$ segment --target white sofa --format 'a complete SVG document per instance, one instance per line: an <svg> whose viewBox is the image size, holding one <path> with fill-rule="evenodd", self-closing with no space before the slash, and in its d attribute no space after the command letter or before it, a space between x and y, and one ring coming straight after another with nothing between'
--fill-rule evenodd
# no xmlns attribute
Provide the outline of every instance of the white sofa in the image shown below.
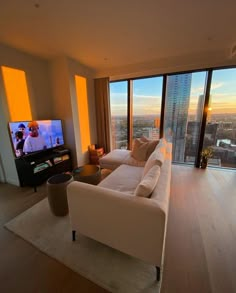
<svg viewBox="0 0 236 293"><path fill-rule="evenodd" d="M157 279L160 280L160 269L162 264L167 222L170 191L171 167L171 157L172 145L162 138L146 162L137 160L132 157L131 151L125 150L115 150L110 153L101 159L100 163L102 167L108 167L115 170L96 186L80 182L74 181L68 185L67 190L69 213L71 223L73 239L74 241L76 231L107 245L153 265L157 267Z"/></svg>

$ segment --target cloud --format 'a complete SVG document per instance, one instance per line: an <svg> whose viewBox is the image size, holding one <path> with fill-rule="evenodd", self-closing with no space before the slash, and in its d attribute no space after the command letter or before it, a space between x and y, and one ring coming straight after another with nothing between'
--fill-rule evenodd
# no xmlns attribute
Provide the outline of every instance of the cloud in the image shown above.
<svg viewBox="0 0 236 293"><path fill-rule="evenodd" d="M161 99L161 96L153 95L140 95L134 94L134 98L139 98L137 99L141 98L145 99L148 98L157 99Z"/></svg>
<svg viewBox="0 0 236 293"><path fill-rule="evenodd" d="M191 95L195 94L200 95L202 95L204 92L204 86L199 87L201 86L194 88L192 86L191 91Z"/></svg>
<svg viewBox="0 0 236 293"><path fill-rule="evenodd" d="M217 89L222 87L226 85L225 84L224 82L214 82L216 83L212 83L211 86L211 90Z"/></svg>
<svg viewBox="0 0 236 293"><path fill-rule="evenodd" d="M160 108L161 102L161 97L155 96L151 96L135 95L133 99L133 106L134 108L141 107L145 108L146 107L152 107L159 106Z"/></svg>
<svg viewBox="0 0 236 293"><path fill-rule="evenodd" d="M191 90L191 95L198 94L196 95L200 95L204 94L205 86L200 86L198 87L192 87ZM223 82L215 82L214 84L214 81L211 85L211 90L213 90L221 88L227 84Z"/></svg>

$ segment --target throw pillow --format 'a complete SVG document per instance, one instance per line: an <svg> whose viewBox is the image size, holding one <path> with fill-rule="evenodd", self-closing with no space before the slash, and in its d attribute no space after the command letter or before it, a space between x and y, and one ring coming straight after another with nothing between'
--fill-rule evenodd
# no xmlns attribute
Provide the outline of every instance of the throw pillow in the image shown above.
<svg viewBox="0 0 236 293"><path fill-rule="evenodd" d="M148 160L149 157L155 149L159 142L159 140L154 140L146 138L148 137L143 136L139 139L143 142L148 142L149 144L147 152L146 160Z"/></svg>
<svg viewBox="0 0 236 293"><path fill-rule="evenodd" d="M143 174L143 178L151 168L155 165L157 165L161 167L165 159L166 152L166 148L163 146L155 149L148 159L144 167Z"/></svg>
<svg viewBox="0 0 236 293"><path fill-rule="evenodd" d="M135 195L137 196L146 197L150 197L156 185L160 175L160 166L156 165L154 165L148 172L141 181L137 187L135 191Z"/></svg>
<svg viewBox="0 0 236 293"><path fill-rule="evenodd" d="M158 144L159 141L157 140L151 140L153 141L149 141L149 147L148 147L146 160L148 160L148 159L155 149Z"/></svg>
<svg viewBox="0 0 236 293"><path fill-rule="evenodd" d="M149 143L147 142L143 142L139 139L135 139L134 141L133 148L131 154L132 157L139 161L145 161L146 159L147 152L149 145Z"/></svg>
<svg viewBox="0 0 236 293"><path fill-rule="evenodd" d="M139 139L144 142L149 142L150 141L147 137L143 136Z"/></svg>

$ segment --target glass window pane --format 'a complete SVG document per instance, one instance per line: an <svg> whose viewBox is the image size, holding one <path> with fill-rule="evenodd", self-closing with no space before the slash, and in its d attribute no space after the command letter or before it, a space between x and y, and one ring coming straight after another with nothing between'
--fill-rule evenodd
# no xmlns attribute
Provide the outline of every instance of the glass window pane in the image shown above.
<svg viewBox="0 0 236 293"><path fill-rule="evenodd" d="M112 149L127 149L128 145L127 128L127 104L128 100L127 91L128 86L127 81L122 81L120 82L111 82L110 85L110 106L111 110L112 138Z"/></svg>
<svg viewBox="0 0 236 293"><path fill-rule="evenodd" d="M162 89L163 77L154 77L152 78L147 78L135 80L133 82L133 138L144 136L150 139L158 139L160 134L160 121L161 107Z"/></svg>
<svg viewBox="0 0 236 293"><path fill-rule="evenodd" d="M192 73L173 75L167 77L166 100L165 106L164 129L164 134L167 140L173 142L173 162L183 162L194 163L197 151L199 141L200 127L204 102L204 92L206 76L206 72L195 72L197 73Z"/></svg>
<svg viewBox="0 0 236 293"><path fill-rule="evenodd" d="M225 167L236 168L236 69L224 69L222 70L214 70L213 73L210 93L209 106L207 116L207 123L204 138L204 148L211 146L213 150L213 157L208 160L208 165L219 167Z"/></svg>

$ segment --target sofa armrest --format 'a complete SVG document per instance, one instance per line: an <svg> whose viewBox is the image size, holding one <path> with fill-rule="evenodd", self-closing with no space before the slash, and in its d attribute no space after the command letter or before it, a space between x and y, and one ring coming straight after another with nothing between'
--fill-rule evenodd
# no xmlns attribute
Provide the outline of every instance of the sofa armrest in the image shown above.
<svg viewBox="0 0 236 293"><path fill-rule="evenodd" d="M80 182L72 182L67 188L69 211L72 229L78 231L87 236L114 248L155 265L161 266L161 261L165 229L166 219L165 212L158 206L158 202L154 200L130 195L109 189Z"/></svg>

